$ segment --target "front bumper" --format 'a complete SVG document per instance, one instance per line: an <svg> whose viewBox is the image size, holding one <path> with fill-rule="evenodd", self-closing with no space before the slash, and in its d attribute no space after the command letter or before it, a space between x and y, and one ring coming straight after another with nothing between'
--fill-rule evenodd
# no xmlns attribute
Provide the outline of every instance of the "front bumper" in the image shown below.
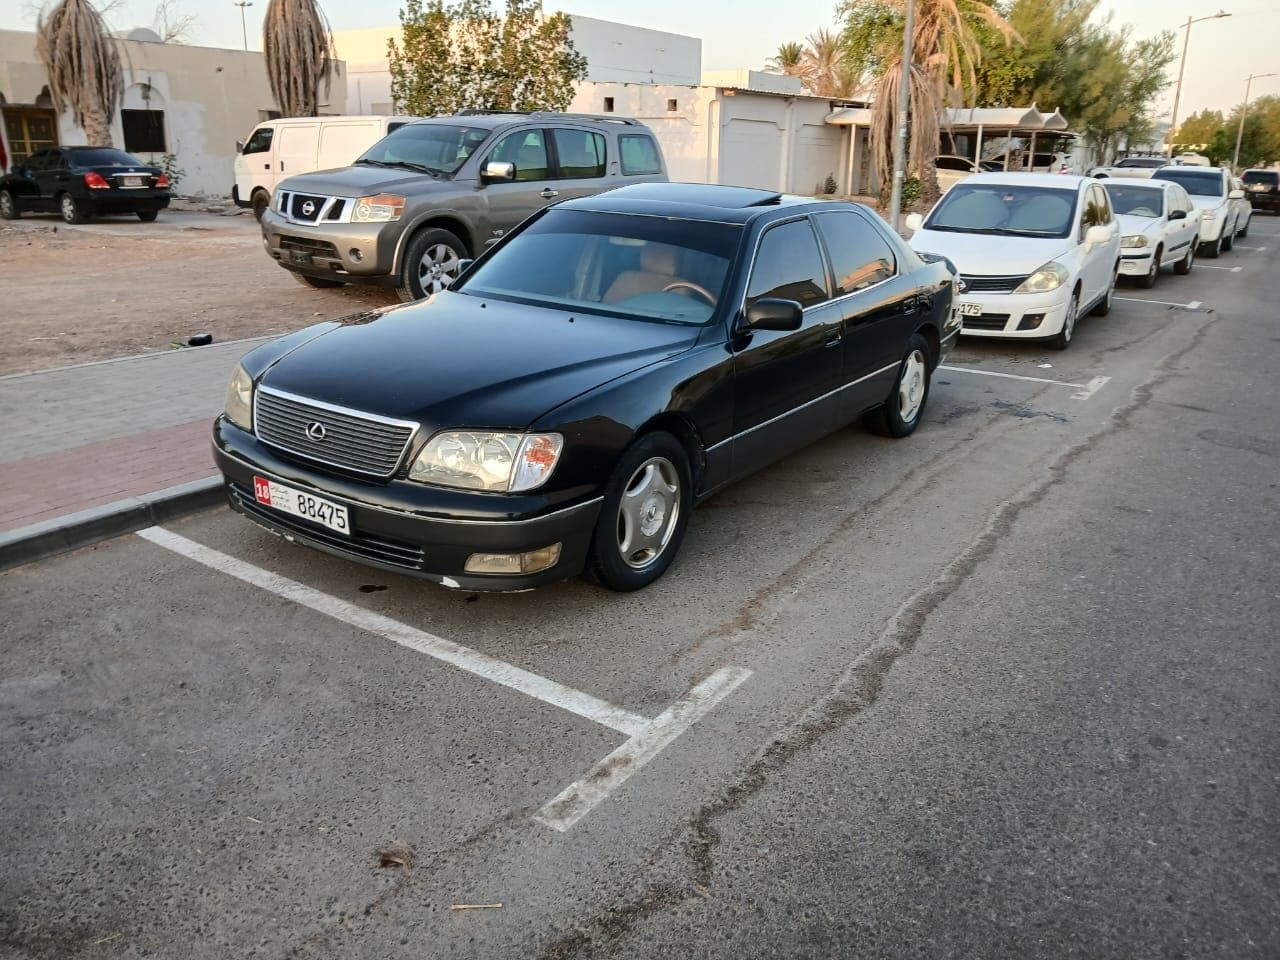
<svg viewBox="0 0 1280 960"><path fill-rule="evenodd" d="M318 224L297 223L268 208L261 220L263 240L268 254L286 269L313 276L353 283L384 285L394 284L395 250L404 225L400 222L366 223L327 222Z"/></svg>
<svg viewBox="0 0 1280 960"><path fill-rule="evenodd" d="M1149 273L1154 252L1154 248L1122 248L1118 272L1121 276L1138 277L1144 277Z"/></svg>
<svg viewBox="0 0 1280 960"><path fill-rule="evenodd" d="M960 316L964 336L1038 340L1051 338L1061 331L1065 322L1070 287L1065 284L1057 290L1041 294L964 293L958 296L956 311L960 311L960 304L977 303L982 307L982 316Z"/></svg>
<svg viewBox="0 0 1280 960"><path fill-rule="evenodd" d="M221 417L213 429L213 457L226 482L230 506L259 525L290 540L366 565L423 578L450 587L480 591L506 591L527 589L575 576L583 570L603 498L581 491L568 503L545 496L512 497L438 488L406 481L374 483L329 475L286 458ZM347 507L352 531L350 537L259 503L253 494L255 475L311 492ZM560 559L550 568L527 576L465 573L465 563L472 553L524 553L557 543L561 543Z"/></svg>

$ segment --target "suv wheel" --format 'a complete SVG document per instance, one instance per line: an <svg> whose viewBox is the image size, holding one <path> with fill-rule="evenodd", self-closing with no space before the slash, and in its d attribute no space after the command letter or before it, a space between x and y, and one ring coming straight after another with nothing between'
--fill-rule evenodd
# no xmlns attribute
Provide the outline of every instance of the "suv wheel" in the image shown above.
<svg viewBox="0 0 1280 960"><path fill-rule="evenodd" d="M20 214L15 201L11 193L7 190L0 190L0 218L8 220L18 219Z"/></svg>
<svg viewBox="0 0 1280 960"><path fill-rule="evenodd" d="M468 255L465 247L460 239L449 231L438 228L429 228L421 231L413 237L408 246L404 261L401 282L397 289L402 301L409 302L421 299L447 288L457 276L462 262Z"/></svg>

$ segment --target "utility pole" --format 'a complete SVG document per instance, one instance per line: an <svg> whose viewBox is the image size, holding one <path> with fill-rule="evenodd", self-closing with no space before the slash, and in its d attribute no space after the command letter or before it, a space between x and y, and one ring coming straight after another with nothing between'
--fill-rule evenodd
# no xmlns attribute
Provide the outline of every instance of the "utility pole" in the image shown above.
<svg viewBox="0 0 1280 960"><path fill-rule="evenodd" d="M1233 161L1233 171L1238 172L1239 160L1242 138L1249 101L1252 79L1279 76L1275 72L1257 75L1250 75L1247 79L1246 92L1241 112Z"/></svg>
<svg viewBox="0 0 1280 960"><path fill-rule="evenodd" d="M896 121L897 125L893 153L893 173L889 206L889 222L895 231L898 229L905 176L905 162L910 100L911 71L913 51L914 13L914 0L906 0L903 49Z"/></svg>
<svg viewBox="0 0 1280 960"><path fill-rule="evenodd" d="M245 8L253 5L252 0L233 0L233 5L240 8L242 23L242 36L244 51L248 53L247 40L247 30L245 16Z"/></svg>
<svg viewBox="0 0 1280 960"><path fill-rule="evenodd" d="M1194 23L1206 20L1224 18L1232 15L1220 9L1218 13L1213 15L1194 19L1189 16L1187 21L1181 28L1187 30L1184 39L1184 45L1181 58L1169 133L1167 147L1168 155L1172 156L1173 146L1173 139L1176 133L1180 98L1190 33L1190 27Z"/></svg>

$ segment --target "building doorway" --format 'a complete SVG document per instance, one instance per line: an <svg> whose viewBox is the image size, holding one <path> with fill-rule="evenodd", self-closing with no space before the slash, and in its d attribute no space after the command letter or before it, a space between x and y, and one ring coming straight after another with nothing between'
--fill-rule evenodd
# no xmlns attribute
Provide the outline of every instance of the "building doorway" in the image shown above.
<svg viewBox="0 0 1280 960"><path fill-rule="evenodd" d="M37 151L58 145L57 126L57 116L52 110L36 107L7 106L2 107L6 137L10 152L9 163L20 163Z"/></svg>

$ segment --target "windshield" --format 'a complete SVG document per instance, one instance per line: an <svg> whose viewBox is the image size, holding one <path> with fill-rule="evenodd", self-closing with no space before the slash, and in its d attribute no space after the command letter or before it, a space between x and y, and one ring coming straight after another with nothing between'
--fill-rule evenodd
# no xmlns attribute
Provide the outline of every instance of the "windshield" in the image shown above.
<svg viewBox="0 0 1280 960"><path fill-rule="evenodd" d="M1171 181L1180 184L1190 195L1206 197L1221 197L1225 195L1224 180L1220 172L1213 170L1206 170L1190 168L1166 168L1159 171L1159 179Z"/></svg>
<svg viewBox="0 0 1280 960"><path fill-rule="evenodd" d="M962 182L950 190L929 217L924 229L948 232L1063 238L1069 235L1074 220L1077 192L1071 189L1002 184L975 184Z"/></svg>
<svg viewBox="0 0 1280 960"><path fill-rule="evenodd" d="M414 124L410 123L397 129L373 145L357 160L356 164L398 167L436 174L451 174L457 171L474 152L488 137L491 131L487 128L428 123Z"/></svg>
<svg viewBox="0 0 1280 960"><path fill-rule="evenodd" d="M1115 214L1149 218L1158 218L1164 215L1163 190L1157 187L1137 187L1106 183L1105 188L1111 200Z"/></svg>
<svg viewBox="0 0 1280 960"><path fill-rule="evenodd" d="M97 166L139 166L143 163L136 158L122 151L111 148L73 148L68 150L72 162L78 165Z"/></svg>
<svg viewBox="0 0 1280 960"><path fill-rule="evenodd" d="M551 210L500 248L455 289L465 293L543 306L644 320L700 325L711 319L724 296L732 262L740 242L742 228L737 225L622 214Z"/></svg>

